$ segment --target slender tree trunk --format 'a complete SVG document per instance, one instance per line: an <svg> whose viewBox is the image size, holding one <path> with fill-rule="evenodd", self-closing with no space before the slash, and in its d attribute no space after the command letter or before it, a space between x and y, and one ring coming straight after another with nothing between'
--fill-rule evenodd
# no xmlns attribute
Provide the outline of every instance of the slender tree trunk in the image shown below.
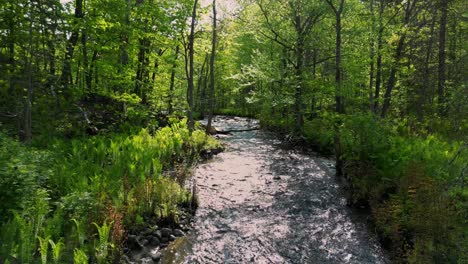
<svg viewBox="0 0 468 264"><path fill-rule="evenodd" d="M200 110L202 117L203 118L204 118L206 107L206 96L210 70L210 66L208 65L207 64L204 75L203 80L201 95L201 105ZM208 62L210 53L209 55L207 52L205 60L207 61L208 64Z"/></svg>
<svg viewBox="0 0 468 264"><path fill-rule="evenodd" d="M400 37L397 46L395 54L394 61L391 67L388 81L384 97L384 102L382 108L381 117L384 118L387 116L391 103L392 92L395 86L396 82L396 75L399 69L400 60L402 59L407 33L405 30ZM403 28L405 28L409 25L412 14L418 1L419 0L414 0L412 1L410 0L405 3L406 7L405 8L405 15L404 19Z"/></svg>
<svg viewBox="0 0 468 264"><path fill-rule="evenodd" d="M179 46L177 45L175 50L174 59L174 60L171 71L170 83L169 94L169 100L168 105L169 109L169 114L172 114L173 112L173 101L174 91L175 77L177 66L177 62L179 50Z"/></svg>
<svg viewBox="0 0 468 264"><path fill-rule="evenodd" d="M302 95L303 91L303 78L304 56L304 31L302 27L302 23L301 18L297 13L295 19L295 24L297 37L296 56L296 67L295 71L296 77L295 92L294 115L295 119L294 132L297 135L301 135L302 131L303 123Z"/></svg>
<svg viewBox="0 0 468 264"><path fill-rule="evenodd" d="M208 56L205 56L202 66L200 69L199 76L197 84L197 94L196 92L197 103L195 103L196 107L196 108L200 113L202 119L203 117L203 113L201 113L202 103L203 105L202 98L202 87L205 69L205 67L208 62Z"/></svg>
<svg viewBox="0 0 468 264"><path fill-rule="evenodd" d="M374 86L375 62L375 40L373 34L370 39L370 62L369 83L369 100L370 110L373 110L374 100L374 90L373 92ZM374 5L374 0L370 0L370 11L372 19L372 28L371 32L374 33L375 27Z"/></svg>
<svg viewBox="0 0 468 264"><path fill-rule="evenodd" d="M383 105L382 108L381 117L384 118L387 116L389 108L390 108L392 91L395 86L396 82L396 74L398 70L400 61L402 57L404 47L404 43L406 38L406 34L404 33L403 33L398 42L394 61L392 67L391 67L388 81L385 92Z"/></svg>
<svg viewBox="0 0 468 264"><path fill-rule="evenodd" d="M216 49L217 35L217 31L216 26L217 28L216 7L216 0L213 0L213 19L212 40L212 47L210 61L210 86L209 107L209 113L207 125L206 130L207 133L209 133L212 123L213 114L214 110L214 100L215 78L215 63Z"/></svg>
<svg viewBox="0 0 468 264"><path fill-rule="evenodd" d="M81 33L81 38L83 61L83 69L85 77L86 91L86 93L91 93L92 91L92 87L91 76L89 66L88 54L87 43L87 34L85 30L83 29Z"/></svg>
<svg viewBox="0 0 468 264"><path fill-rule="evenodd" d="M33 46L33 25L34 15L33 4L31 1L30 5L29 22L30 22L29 29L29 38L28 51L27 66L28 78L27 95L25 99L24 120L24 137L23 139L25 143L30 143L32 136L32 108L33 86L32 74Z"/></svg>
<svg viewBox="0 0 468 264"><path fill-rule="evenodd" d="M341 44L342 44L341 33L342 28L341 21L341 17L345 2L345 0L340 0L338 8L337 6L336 8L330 0L326 0L335 13L336 19L336 23L335 27L336 31L336 40L335 63L335 109L337 114L340 115L344 114L344 105L341 88ZM334 125L334 143L336 163L336 175L341 177L344 173L343 168L344 167L343 154L340 133L341 120L338 118Z"/></svg>
<svg viewBox="0 0 468 264"><path fill-rule="evenodd" d="M74 50L79 38L79 29L75 28L67 42L65 56L61 76L61 84L65 90L64 92L66 93L70 92L68 90L69 85L72 84L71 63L74 54ZM75 19L83 19L83 0L76 0L75 5ZM74 24L76 25L76 21Z"/></svg>
<svg viewBox="0 0 468 264"><path fill-rule="evenodd" d="M121 51L120 62L122 66L124 66L128 64L128 51L127 51L129 39L128 34L128 32L123 32L121 36L121 45L120 47ZM126 12L125 21L126 26L129 27L130 25L131 4L131 0L127 0ZM119 67L119 72L123 72L123 67L121 67L120 69Z"/></svg>
<svg viewBox="0 0 468 264"><path fill-rule="evenodd" d="M13 95L15 90L15 85L14 85L16 61L15 60L15 25L13 17L9 23L8 46L9 56L8 60L9 66L9 95Z"/></svg>
<svg viewBox="0 0 468 264"><path fill-rule="evenodd" d="M430 60L432 55L433 49L434 34L435 22L435 15L431 24L431 28L430 35L428 39L427 48L424 63L423 81L418 98L418 103L416 107L417 111L417 117L419 122L422 122L424 118L424 110L427 100L427 89L430 85Z"/></svg>
<svg viewBox="0 0 468 264"><path fill-rule="evenodd" d="M438 58L439 61L438 66L438 90L437 88L438 96L438 106L439 114L443 117L446 113L446 101L445 96L446 74L446 29L447 25L448 5L449 0L440 0L440 8L441 14L439 32L439 51Z"/></svg>
<svg viewBox="0 0 468 264"><path fill-rule="evenodd" d="M190 32L188 46L189 56L189 60L188 62L189 66L187 79L188 81L187 99L188 103L188 118L189 123L188 124L189 130L191 133L194 129L193 108L193 100L194 78L194 51L195 29L195 20L196 22L198 0L195 0L193 5L192 14L192 19L190 27Z"/></svg>
<svg viewBox="0 0 468 264"><path fill-rule="evenodd" d="M383 14L385 6L384 0L380 0L379 11L379 27L377 39L377 60L376 65L377 69L376 70L375 89L374 104L373 109L374 113L378 113L379 104L380 92L382 77L382 57L383 37L383 33L384 29L383 22Z"/></svg>

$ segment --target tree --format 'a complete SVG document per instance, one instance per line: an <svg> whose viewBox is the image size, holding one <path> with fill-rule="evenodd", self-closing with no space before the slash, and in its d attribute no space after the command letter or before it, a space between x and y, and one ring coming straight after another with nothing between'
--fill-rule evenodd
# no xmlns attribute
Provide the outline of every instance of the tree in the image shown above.
<svg viewBox="0 0 468 264"><path fill-rule="evenodd" d="M212 9L213 11L213 15L212 40L212 44L210 60L210 77L209 108L208 123L207 121L206 132L210 133L212 122L214 107L214 101L215 79L215 63L216 49L217 35L217 31L216 26L217 28L216 7L216 0L213 0L213 5Z"/></svg>
<svg viewBox="0 0 468 264"><path fill-rule="evenodd" d="M344 103L342 95L341 82L342 82L341 77L341 49L342 41L341 34L342 26L341 22L343 9L344 8L345 0L340 0L337 6L330 0L326 0L328 4L334 12L336 21L335 22L336 39L335 48L335 110L338 115L344 114ZM336 162L336 172L339 176L343 175L343 154L339 129L341 122L339 120L340 116L334 126L335 134L334 139Z"/></svg>
<svg viewBox="0 0 468 264"><path fill-rule="evenodd" d="M190 131L193 131L194 127L193 110L194 103L193 105L194 74L194 51L195 29L195 25L197 17L197 10L198 0L195 0L193 4L192 11L189 36L187 50L188 48L188 62L186 58L186 68L187 80L188 84L187 89L188 98L187 98L189 110L188 111L189 127ZM188 65L188 71L187 68L187 63Z"/></svg>

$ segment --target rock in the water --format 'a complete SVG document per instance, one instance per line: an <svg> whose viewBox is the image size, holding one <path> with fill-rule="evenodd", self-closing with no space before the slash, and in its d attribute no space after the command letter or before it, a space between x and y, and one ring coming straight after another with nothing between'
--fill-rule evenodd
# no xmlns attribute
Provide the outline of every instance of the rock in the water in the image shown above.
<svg viewBox="0 0 468 264"><path fill-rule="evenodd" d="M161 231L162 237L168 237L172 234L172 230L169 228L162 228Z"/></svg>
<svg viewBox="0 0 468 264"><path fill-rule="evenodd" d="M273 179L275 180L279 180L282 178L279 176L274 176Z"/></svg>
<svg viewBox="0 0 468 264"><path fill-rule="evenodd" d="M141 243L139 242L139 238L137 236L133 235L129 235L127 240L128 246L129 248L133 250L137 249L141 249L142 247Z"/></svg>
<svg viewBox="0 0 468 264"><path fill-rule="evenodd" d="M173 241L177 238L173 235L170 235L169 237L169 241Z"/></svg>
<svg viewBox="0 0 468 264"><path fill-rule="evenodd" d="M152 264L156 263L152 260L153 259L149 257L147 258L142 258L139 263L142 264Z"/></svg>
<svg viewBox="0 0 468 264"><path fill-rule="evenodd" d="M162 237L160 241L161 243L165 243L169 242L169 237Z"/></svg>
<svg viewBox="0 0 468 264"><path fill-rule="evenodd" d="M173 233L174 236L179 237L185 236L185 234L182 230L178 229L175 229Z"/></svg>
<svg viewBox="0 0 468 264"><path fill-rule="evenodd" d="M154 247L158 247L160 245L160 241L158 237L154 236L152 236L150 241L149 242L149 246Z"/></svg>
<svg viewBox="0 0 468 264"><path fill-rule="evenodd" d="M162 237L162 234L160 230L153 231L153 236L155 236L159 239L163 238Z"/></svg>
<svg viewBox="0 0 468 264"><path fill-rule="evenodd" d="M149 241L146 239L140 239L139 242L141 248L144 248L147 244L148 246Z"/></svg>
<svg viewBox="0 0 468 264"><path fill-rule="evenodd" d="M125 264L134 264L127 255L123 255L120 260L120 263Z"/></svg>
<svg viewBox="0 0 468 264"><path fill-rule="evenodd" d="M161 252L157 251L155 252L151 252L150 256L153 261L155 262L159 262L161 259Z"/></svg>
<svg viewBox="0 0 468 264"><path fill-rule="evenodd" d="M146 228L142 233L143 236L148 236L152 234L153 230L149 229L151 228Z"/></svg>

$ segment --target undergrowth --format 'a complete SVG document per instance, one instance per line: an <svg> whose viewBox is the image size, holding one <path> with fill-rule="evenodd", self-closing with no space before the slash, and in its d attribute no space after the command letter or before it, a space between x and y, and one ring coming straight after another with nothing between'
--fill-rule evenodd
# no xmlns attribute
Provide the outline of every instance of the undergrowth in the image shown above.
<svg viewBox="0 0 468 264"><path fill-rule="evenodd" d="M187 204L192 196L175 178L163 176L163 172L183 163L191 164L201 150L220 144L200 130L189 133L185 120L172 119L170 125L152 132L142 128L137 134L111 134L104 136L85 137L68 140L56 139L49 144L48 151L22 145L4 134L0 133L0 202L0 263L108 263L114 256L119 254L126 232L132 225L141 222L142 215L152 215L157 218L169 218L177 222L181 204Z"/></svg>

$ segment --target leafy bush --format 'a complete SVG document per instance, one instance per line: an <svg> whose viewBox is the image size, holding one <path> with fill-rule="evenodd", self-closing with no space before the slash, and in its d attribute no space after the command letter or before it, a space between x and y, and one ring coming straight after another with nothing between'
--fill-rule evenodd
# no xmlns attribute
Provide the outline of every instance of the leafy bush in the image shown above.
<svg viewBox="0 0 468 264"><path fill-rule="evenodd" d="M467 187L462 183L468 162L468 149L458 141L450 143L440 139L433 135L425 138L413 137L408 134L401 136L401 129L390 125L370 115L357 114L347 117L341 129L342 141L346 166L346 172L351 185L353 202L365 201L370 203L377 226L383 237L391 241L397 261L409 261L413 263L453 263L463 258L463 247L468 244L466 225L467 207L462 205L466 200Z"/></svg>

